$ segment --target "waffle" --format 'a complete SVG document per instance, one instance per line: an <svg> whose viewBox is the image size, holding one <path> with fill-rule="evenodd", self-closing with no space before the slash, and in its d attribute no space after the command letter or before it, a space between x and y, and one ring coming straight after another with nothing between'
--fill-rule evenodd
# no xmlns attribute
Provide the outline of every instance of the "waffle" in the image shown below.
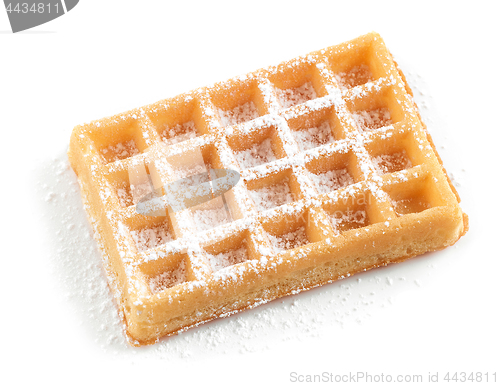
<svg viewBox="0 0 500 386"><path fill-rule="evenodd" d="M84 205L103 256L104 264L131 345L150 344L166 336L218 318L364 271L452 245L467 231L467 217L459 207L459 199L421 119L405 79L379 35L371 33L345 43L308 54L280 64L131 111L76 127L72 133L68 157L80 183ZM158 192L169 183L210 168L237 170L242 178L231 190L213 199L179 211L166 210L154 216L137 213L137 176L143 176Z"/></svg>

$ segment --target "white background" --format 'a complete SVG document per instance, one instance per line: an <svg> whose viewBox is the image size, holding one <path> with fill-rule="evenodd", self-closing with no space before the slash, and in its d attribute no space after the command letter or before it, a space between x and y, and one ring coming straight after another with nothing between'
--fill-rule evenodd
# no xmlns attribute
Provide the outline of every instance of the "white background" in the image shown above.
<svg viewBox="0 0 500 386"><path fill-rule="evenodd" d="M422 375L425 381L431 371L442 379L447 372L485 372L496 373L500 384L499 319L498 187L499 95L498 14L494 2L415 2L253 1L249 2L113 1L82 0L69 14L23 33L11 34L6 13L0 9L0 112L2 181L1 288L1 379L17 384L49 380L56 384L105 383L167 385L213 383L243 385L292 383L291 373L306 374L366 372L372 375ZM125 343L81 203L74 176L67 163L66 154L72 126L121 112L353 38L372 30L380 33L408 78L436 146L461 195L463 210L470 215L470 232L454 246L398 265L376 270L196 328L147 348L131 348Z"/></svg>

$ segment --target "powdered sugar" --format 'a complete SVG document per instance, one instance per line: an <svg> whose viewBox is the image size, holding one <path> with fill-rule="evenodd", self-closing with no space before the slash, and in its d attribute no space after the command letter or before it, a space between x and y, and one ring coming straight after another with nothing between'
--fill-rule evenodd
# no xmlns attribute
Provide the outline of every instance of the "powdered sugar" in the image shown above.
<svg viewBox="0 0 500 386"><path fill-rule="evenodd" d="M405 150L400 151L402 152L397 152L390 154L384 154L371 158L379 174L391 173L410 168L413 166Z"/></svg>
<svg viewBox="0 0 500 386"><path fill-rule="evenodd" d="M223 110L219 108L218 112L220 119L220 121L223 126L227 126L239 124L259 117L259 113L254 103L252 102L248 102L238 106L233 109L229 110Z"/></svg>
<svg viewBox="0 0 500 386"><path fill-rule="evenodd" d="M238 248L229 250L215 255L207 253L208 259L213 272L216 272L227 267L244 262L248 259L248 253L247 249L246 242L243 242L243 245Z"/></svg>
<svg viewBox="0 0 500 386"><path fill-rule="evenodd" d="M278 236L270 234L268 234L269 239L272 245L278 253L279 252L296 248L307 244L309 241L307 237L305 227L302 226L292 231Z"/></svg>
<svg viewBox="0 0 500 386"><path fill-rule="evenodd" d="M178 124L174 126L170 127L165 126L163 131L160 133L162 139L167 145L171 145L188 140L194 138L198 135L194 121L189 121L182 124Z"/></svg>
<svg viewBox="0 0 500 386"><path fill-rule="evenodd" d="M386 126L390 125L392 123L390 111L386 108L377 108L379 109L357 111L353 112L353 117L360 131L365 131L374 130Z"/></svg>
<svg viewBox="0 0 500 386"><path fill-rule="evenodd" d="M189 165L179 166L174 169L175 173L178 178L184 178L197 175L200 174L207 173L207 169L205 165L206 164L193 164Z"/></svg>
<svg viewBox="0 0 500 386"><path fill-rule="evenodd" d="M136 204L143 198L148 195L152 193L153 193L154 189L153 186L152 181L150 181L145 183L137 185L131 185L131 192L133 199L133 203Z"/></svg>
<svg viewBox="0 0 500 386"><path fill-rule="evenodd" d="M353 87L366 83L372 80L372 75L370 70L368 66L364 64L356 66L349 70L350 71L336 73L335 77L341 89L346 90Z"/></svg>
<svg viewBox="0 0 500 386"><path fill-rule="evenodd" d="M267 138L263 141L255 144L248 149L235 152L235 156L240 166L244 169L254 167L273 161L277 159L272 149L271 138Z"/></svg>
<svg viewBox="0 0 500 386"><path fill-rule="evenodd" d="M188 189L191 187L200 185L209 181L210 177L209 173L205 164L193 164L175 168L175 174L179 179L176 183L179 189Z"/></svg>
<svg viewBox="0 0 500 386"><path fill-rule="evenodd" d="M169 242L173 240L173 237L170 231L167 223L166 222L157 226L135 230L131 230L130 232L138 250L141 251L147 250Z"/></svg>
<svg viewBox="0 0 500 386"><path fill-rule="evenodd" d="M114 162L123 159L131 157L140 153L140 152L133 140L128 140L130 141L114 144L116 145L111 145L101 150L102 157L106 163Z"/></svg>
<svg viewBox="0 0 500 386"><path fill-rule="evenodd" d="M192 213L194 224L199 232L208 230L232 221L230 213L226 210L225 206L212 209L193 209Z"/></svg>
<svg viewBox="0 0 500 386"><path fill-rule="evenodd" d="M308 101L317 98L317 95L313 86L311 82L307 82L302 85L298 87L294 88L284 89L276 88L276 91L280 105L284 108L288 108Z"/></svg>
<svg viewBox="0 0 500 386"><path fill-rule="evenodd" d="M122 184L116 191L120 206L125 207L129 206L133 204L133 198L130 187L129 188L128 184Z"/></svg>
<svg viewBox="0 0 500 386"><path fill-rule="evenodd" d="M317 147L325 144L334 142L334 139L330 125L326 120L316 127L312 127L299 130L293 130L292 133L301 151L303 151Z"/></svg>
<svg viewBox="0 0 500 386"><path fill-rule="evenodd" d="M186 265L184 260L181 260L177 266L173 269L167 270L159 275L156 276L149 279L148 283L151 291L154 294L163 290L174 286L182 283L186 281Z"/></svg>
<svg viewBox="0 0 500 386"><path fill-rule="evenodd" d="M258 210L265 210L269 209L285 204L295 201L293 195L290 189L289 181L287 177L280 182L276 184L265 186L259 189L249 190L249 195L253 200Z"/></svg>
<svg viewBox="0 0 500 386"><path fill-rule="evenodd" d="M348 172L346 168L337 170L332 170L322 173L315 174L311 173L310 174L311 179L313 180L317 189L319 193L324 194L331 192L331 191L339 189L354 183L354 180Z"/></svg>

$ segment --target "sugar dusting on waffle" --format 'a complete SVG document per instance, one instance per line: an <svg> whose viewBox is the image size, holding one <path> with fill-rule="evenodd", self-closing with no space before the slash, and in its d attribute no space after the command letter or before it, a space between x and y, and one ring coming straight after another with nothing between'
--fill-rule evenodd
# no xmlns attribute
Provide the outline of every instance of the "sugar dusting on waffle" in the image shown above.
<svg viewBox="0 0 500 386"><path fill-rule="evenodd" d="M133 200L130 188L127 184L122 185L122 187L118 188L117 189L117 193L120 205L123 207L125 207L129 206L133 204Z"/></svg>
<svg viewBox="0 0 500 386"><path fill-rule="evenodd" d="M347 90L353 87L367 83L372 80L372 76L371 72L369 68L366 64L361 64L363 65L356 66L352 68L348 71L342 72L335 73L335 77L341 89Z"/></svg>
<svg viewBox="0 0 500 386"><path fill-rule="evenodd" d="M183 283L186 279L186 271L185 262L183 259L175 269L166 271L161 274L150 279L148 283L152 293L154 294L163 290L174 286Z"/></svg>
<svg viewBox="0 0 500 386"><path fill-rule="evenodd" d="M307 82L302 85L298 87L294 88L286 89L276 89L280 105L284 108L288 108L296 105L301 104L309 100L316 99L317 95L313 86L311 82Z"/></svg>
<svg viewBox="0 0 500 386"><path fill-rule="evenodd" d="M323 194L343 188L354 183L352 176L348 173L347 169L343 168L338 170L330 170L323 173L316 174L310 173L309 177L313 180L318 191Z"/></svg>
<svg viewBox="0 0 500 386"><path fill-rule="evenodd" d="M231 249L226 252L222 252L214 255L214 254L207 253L208 259L213 272L216 272L227 267L244 262L248 259L248 253L245 241L242 246L235 249Z"/></svg>
<svg viewBox="0 0 500 386"><path fill-rule="evenodd" d="M333 284L328 291L320 291L313 297L292 297L284 299L274 307L260 308L258 312L240 314L221 323L211 324L205 329L196 330L161 342L147 351L126 347L121 324L111 297L106 279L101 268L102 257L97 250L84 211L79 208L81 201L77 180L70 168L66 157L62 156L50 161L43 169L36 187L43 204L43 210L50 229L56 229L47 236L55 243L55 250L50 262L54 281L60 289L61 301L68 302L81 322L81 327L106 353L123 359L126 354L135 360L139 357L164 358L174 361L189 358L203 358L207 355L225 355L229 352L242 353L265 351L270 342L286 342L307 337L316 338L325 331L331 331L332 327L340 331L344 325L365 323L376 310L392 305L395 298L386 290L392 288L394 293L418 288L417 279L421 287L426 281L416 270L409 271L407 275L392 273L381 275L374 274ZM225 273L223 268L231 266L237 259L221 257L220 274Z"/></svg>
<svg viewBox="0 0 500 386"><path fill-rule="evenodd" d="M233 156L243 171L243 178L254 179L267 174L283 171L291 167L304 167L306 160L321 158L329 150L343 151L351 148L359 157L360 166L366 178L378 170L378 163L374 164L363 148L365 137L356 132L349 134L347 139L335 141L328 122L324 122L317 126L300 130L301 135L291 131L283 118L288 119L333 106L338 117L363 131L370 130L383 129L391 123L390 114L387 109L349 111L338 89L334 87L329 89L330 94L319 98L310 82L293 89L277 89L273 92L268 82L263 82L258 85L271 107L268 116L259 117L255 104L248 102L229 110L218 109L219 124L226 127L226 133L234 135L251 133L263 125L276 124L283 147L288 155L286 159L277 159L272 147L270 137L253 144L249 148L233 152ZM295 203L287 182L245 192L245 199L251 198L258 209L263 210L275 208L274 215L281 213L298 213L311 206L317 204L315 186L319 193L342 191L343 196L353 195L359 188L346 169L332 170L318 174L306 173L294 168L305 198ZM231 222L229 212L215 209L196 211L195 221L198 232L196 236L186 236L182 239L166 245L166 253L184 250L188 244L192 248L206 237L218 239L232 233L238 225L249 228L253 233L252 223L242 219ZM351 90L349 85L359 82L351 93L353 99L359 97L356 87L363 87L376 90L393 85L397 80L391 75L388 79L364 85L364 80L372 80L363 67L345 75L336 76L313 56L307 56L292 62L291 67L306 63L315 65L325 78L340 79L347 76L349 82L343 82L342 91ZM309 244L303 226L281 236L266 234L273 248L278 251L288 250ZM369 188L376 196L385 198L385 193L381 190L375 176ZM158 255L145 254L144 259L156 259ZM403 108L413 112L413 106L408 102ZM343 220L356 222L356 218L347 216ZM297 239L296 247L292 240ZM277 106L285 108L283 112Z"/></svg>
<svg viewBox="0 0 500 386"><path fill-rule="evenodd" d="M292 131L293 136L299 147L303 151L329 143L331 143L335 140L332 133L331 128L329 123L325 121L320 124L320 125L302 129Z"/></svg>
<svg viewBox="0 0 500 386"><path fill-rule="evenodd" d="M384 174L391 174L395 181L408 179L410 167L415 179L422 175L418 164L400 162L402 152L392 151L376 155L377 146L370 148L372 143L398 135L412 136L416 126L408 127L406 122L396 121L387 108L366 108L358 101L380 93L398 89L397 107L403 115L415 117L416 113L411 98L404 92L405 84L397 72L390 70L386 76L375 79L361 67L344 74L332 72L322 52L291 60L286 67L295 70L304 66L317 73L324 84L323 90L315 90L311 82L292 89L276 87L267 79L283 69L271 68L263 75L258 72L236 81L254 80L269 113L261 116L254 102L246 101L229 109L219 107L211 102L205 89L200 89L187 96L185 101L199 98L203 115L212 133L168 144L165 154L180 154L196 147L215 146L218 159L224 166L238 168L244 182L233 189L231 204L239 209L234 219L227 207L190 209L188 213L170 214L175 220L177 235L171 241L148 231L131 230L118 214L109 209L106 213L108 220L118 224L119 253L125 263L125 273L131 277L142 264L167 258L171 254L184 253L190 261L191 277L172 274L183 267L175 267L154 277L160 284L153 288L170 288L165 293L165 301L170 304L177 295L198 291L216 279L222 287L243 280L248 270L258 273L268 268L271 261L275 268L281 266L290 258L307 258L314 244L331 245L339 233L347 229L365 228L369 224L366 210L344 210L341 215L326 213L324 207L360 195L372 195L381 205L389 206L384 224L393 219L393 209L384 185ZM239 232L250 232L250 242L256 252L255 259L242 259L238 252L242 247L216 254L222 263L207 264L203 245L229 237ZM306 125L300 134L294 133L288 125L289 120L316 114L331 108L341 125L339 138L333 137L330 124ZM293 176L293 190L291 180L283 179L284 185L272 184L248 191L247 183L283 173ZM326 170L311 172L310 165L329 156L345 160L342 165ZM260 221L278 222L287 217L299 222L283 233L274 231L269 225L263 226ZM101 200L110 202L117 196L116 201L124 206L128 192L112 192L107 188L100 192ZM420 143L421 157L434 158L433 148L422 135L410 139ZM120 160L111 160L106 173L119 172ZM253 138L249 144L236 146L229 138ZM141 111L134 119L139 119L148 131L151 124ZM308 239L308 227L315 227L319 241ZM190 129L174 127L172 138L181 136ZM249 308L270 300L257 298ZM272 132L268 137L254 136L264 130ZM228 315L236 311L229 307L219 315ZM152 131L144 137L152 144L154 135ZM356 230L353 237L361 237L361 231ZM130 150L131 157L142 156ZM136 248L142 252L133 257ZM142 286L138 278L137 289Z"/></svg>
<svg viewBox="0 0 500 386"><path fill-rule="evenodd" d="M171 127L166 126L164 130L160 132L163 140L167 145L171 145L191 139L197 137L197 132L195 124L192 120L184 123L175 125Z"/></svg>
<svg viewBox="0 0 500 386"><path fill-rule="evenodd" d="M247 169L276 160L276 157L273 152L270 138L267 138L260 143L257 143L251 146L250 148L236 152L236 158L238 162L243 169Z"/></svg>
<svg viewBox="0 0 500 386"><path fill-rule="evenodd" d="M249 195L253 200L258 210L264 210L269 209L293 202L294 200L293 195L290 189L288 178L284 178L281 182L260 188L248 191Z"/></svg>
<svg viewBox="0 0 500 386"><path fill-rule="evenodd" d="M329 151L346 151L350 148L359 155L361 167L366 177L373 174L376 168L363 147L365 137L358 132L349 134L348 138L336 141L333 137L329 122L324 122L317 126L304 129L302 135L296 135L288 126L283 118L288 119L327 108L334 107L339 118L352 123L352 127L358 127L361 118L356 117L356 113L363 117L363 125L370 125L373 130L383 128L390 122L385 111L365 112L350 112L337 88L331 88L329 95L319 98L310 83L301 88L288 90L284 95L282 90L273 92L269 83L264 82L259 85L272 106L287 106L283 112L279 109L270 112L267 116L259 117L254 105L249 102L228 111L218 110L221 126L228 126L227 133L233 135L245 135L256 131L263 125L275 125L287 155L286 159L278 159L273 151L271 137L252 144L249 148L232 152L234 159L241 168L243 178L252 180L270 173L278 173L292 167L300 184L300 188L305 198L295 203L287 178L280 183L253 190L246 190L246 200L251 199L258 210L267 210L275 208L273 215L278 216L282 213L298 213L318 203L314 198L317 194L315 188L321 193L333 193L340 189L345 197L351 195L359 189L345 168L317 174L308 173L297 168L304 168L306 160L317 159ZM229 214L221 210L198 210L200 217L194 219L199 232L194 236L185 236L183 240L178 240L165 246L167 252L183 251L189 244L191 249L206 237L218 239L232 233L238 225L253 232L252 223L242 219L231 222ZM307 245L309 241L305 235L305 228L300 227L283 235L266 234L271 247L276 251L284 251ZM309 56L297 60L293 65L304 63L313 63L326 77L335 78L321 63L316 63L315 58ZM376 182L369 186L378 196L386 197ZM378 90L382 88L383 82L368 86ZM144 259L156 259L158 255L145 254ZM385 82L386 86L394 83L395 79L391 78ZM269 249L265 249L264 257L271 253ZM284 98L292 99L292 102L285 103ZM240 276L232 274L231 281ZM291 253L302 253L297 248ZM245 269L252 269L252 265L248 265ZM407 108L414 108L408 103ZM345 220L354 219L347 216Z"/></svg>
<svg viewBox="0 0 500 386"><path fill-rule="evenodd" d="M139 251L150 249L169 242L173 240L173 237L166 224L162 224L157 226L135 230L131 230L130 232L135 243Z"/></svg>
<svg viewBox="0 0 500 386"><path fill-rule="evenodd" d="M366 177L378 170L362 146L366 138L359 133L351 133L347 139L334 141L329 122L324 122L318 126L302 130L302 136L293 134L283 118L287 119L331 107L335 107L335 112L339 118L351 123L352 127L358 127L362 124L374 130L379 129L386 131L386 127L391 121L386 110L350 112L337 88L330 88L330 94L323 97L317 97L316 93L309 90L313 86L309 83L302 88L291 89L287 96L299 104L289 103L291 107L284 110L272 110L267 116L259 117L254 105L249 102L228 111L218 110L221 126L228 126L226 133L233 135L244 135L256 131L263 125L276 124L284 148L288 155L287 159L277 159L272 147L270 137L254 144L244 150L234 151L232 155L243 171L243 178L254 179L269 173L281 172L291 167L304 167L306 160L321 158L328 151L347 151L350 147L359 155L360 165ZM251 198L256 206L262 210L278 207L273 214L298 212L316 204L314 186L320 193L331 192L341 189L344 196L348 196L356 192L358 188L346 169L328 171L316 175L295 170L298 180L302 182L301 187L305 198L291 207L287 205L295 201L287 183L272 185L264 188L247 191L245 199ZM184 239L166 245L166 250L172 252L185 250L187 245L196 245L205 237L219 238L231 233L231 226L235 227L239 224L250 224L243 219L235 221L228 227L230 216L222 210L203 210L198 213L199 218L195 217L196 227L203 235L198 234L194 237L185 235ZM272 106L283 106L283 90L273 93L269 83L264 82L259 85ZM307 63L315 64L325 77L335 78L322 63L316 63L315 58L308 56L297 60L294 64ZM369 84L368 87L377 90L394 84L396 80L391 76L385 83ZM386 197L377 183L371 183L369 187L376 196ZM274 235L267 234L268 239L273 241L275 247L278 238ZM158 255L145 254L145 259L156 259ZM298 238L305 242L298 242L298 246L307 245L307 238ZM409 103L405 107L413 112L413 106ZM290 236L294 235L298 237L302 233L289 232ZM278 251L293 249L278 247ZM358 97L354 91L353 98Z"/></svg>
<svg viewBox="0 0 500 386"><path fill-rule="evenodd" d="M246 103L235 107L235 108L228 110L218 109L218 113L220 118L220 121L223 126L229 126L238 124L246 122L258 117L259 115L257 108L253 102L248 102Z"/></svg>
<svg viewBox="0 0 500 386"><path fill-rule="evenodd" d="M198 231L204 231L209 230L223 224L225 224L231 221L231 217L224 207L212 209L203 209L193 210L193 218L195 226Z"/></svg>
<svg viewBox="0 0 500 386"><path fill-rule="evenodd" d="M272 246L279 252L300 247L309 243L309 241L306 234L305 227L301 226L294 230L278 236L272 235L268 235L271 241Z"/></svg>
<svg viewBox="0 0 500 386"><path fill-rule="evenodd" d="M106 162L114 162L123 159L127 158L132 157L140 153L140 152L133 140L130 140L126 142L121 142L114 145L110 145L106 148L102 149L101 153Z"/></svg>
<svg viewBox="0 0 500 386"><path fill-rule="evenodd" d="M377 129L391 124L391 120L390 111L386 108L378 108L380 109L358 111L354 112L353 116L356 122L358 128L363 131Z"/></svg>

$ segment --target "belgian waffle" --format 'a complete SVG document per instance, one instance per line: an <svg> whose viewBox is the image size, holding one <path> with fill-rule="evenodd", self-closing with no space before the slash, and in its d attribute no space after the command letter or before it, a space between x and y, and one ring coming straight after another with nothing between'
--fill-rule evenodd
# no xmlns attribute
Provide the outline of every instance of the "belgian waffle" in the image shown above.
<svg viewBox="0 0 500 386"><path fill-rule="evenodd" d="M308 54L280 64L124 113L76 127L71 136L69 159L79 179L84 204L102 253L106 269L131 345L149 344L195 325L367 270L448 246L456 242L467 230L467 217L460 209L458 195L448 178L430 137L421 120L405 79L379 35L371 33L348 42ZM141 164L156 189L199 169L233 169L241 174L241 182L221 197L181 211L168 211L155 217L137 213L137 183L131 183L131 172Z"/></svg>

